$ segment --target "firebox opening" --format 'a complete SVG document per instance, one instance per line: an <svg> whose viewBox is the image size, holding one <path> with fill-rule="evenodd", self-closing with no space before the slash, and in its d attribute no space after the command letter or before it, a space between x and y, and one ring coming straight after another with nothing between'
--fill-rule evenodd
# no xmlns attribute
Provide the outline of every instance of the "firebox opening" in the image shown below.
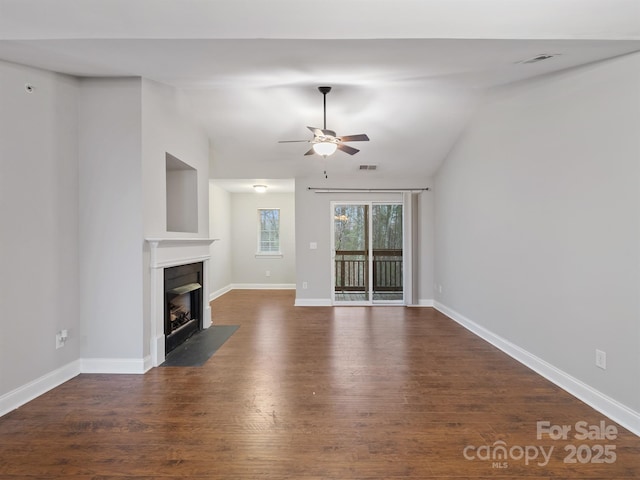
<svg viewBox="0 0 640 480"><path fill-rule="evenodd" d="M195 333L202 329L202 262L193 264L182 265L165 269L165 353L169 353Z"/></svg>

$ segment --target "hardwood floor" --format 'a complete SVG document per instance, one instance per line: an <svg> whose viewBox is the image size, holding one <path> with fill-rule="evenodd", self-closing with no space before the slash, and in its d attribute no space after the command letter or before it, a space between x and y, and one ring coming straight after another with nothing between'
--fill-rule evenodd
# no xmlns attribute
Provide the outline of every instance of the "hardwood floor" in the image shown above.
<svg viewBox="0 0 640 480"><path fill-rule="evenodd" d="M214 324L237 324L241 327L202 368L173 367L157 368L144 375L81 375L0 419L0 479L137 479L457 479L518 478L537 479L607 479L640 478L640 439L430 308L378 307L293 307L293 291L232 291L212 303ZM590 426L604 424L619 431L614 440L576 440L576 422ZM537 439L537 421L572 426L567 440ZM502 445L507 448L507 459L490 458ZM571 457L566 445L575 445L577 456ZM580 463L589 460L610 460L616 460L610 463ZM543 457L553 448L546 464Z"/></svg>

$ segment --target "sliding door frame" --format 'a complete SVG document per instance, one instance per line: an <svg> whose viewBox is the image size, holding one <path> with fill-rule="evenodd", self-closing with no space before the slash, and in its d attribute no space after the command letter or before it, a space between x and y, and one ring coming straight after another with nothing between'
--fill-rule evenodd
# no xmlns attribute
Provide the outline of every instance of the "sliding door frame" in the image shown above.
<svg viewBox="0 0 640 480"><path fill-rule="evenodd" d="M407 218L406 213L407 209L406 202L407 197L403 195L402 200L366 200L330 201L330 254L331 270L330 285L332 306L353 306L392 305L402 306L407 304L407 288L413 289L411 276L407 274L407 258L412 258L411 251L407 257L407 249L411 249L412 242L407 237ZM367 275L367 284L366 288L367 300L363 301L352 301L336 300L336 272L335 217L335 210L337 205L363 205L368 207L367 238L365 242L366 247ZM402 258L403 272L403 281L402 300L385 301L373 299L373 260L373 205L402 205L402 217L403 253Z"/></svg>

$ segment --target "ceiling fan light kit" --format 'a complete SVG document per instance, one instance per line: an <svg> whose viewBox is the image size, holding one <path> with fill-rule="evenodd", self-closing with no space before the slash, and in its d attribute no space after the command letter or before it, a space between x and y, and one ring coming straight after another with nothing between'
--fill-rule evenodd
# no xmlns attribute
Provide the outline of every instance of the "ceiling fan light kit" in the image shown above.
<svg viewBox="0 0 640 480"><path fill-rule="evenodd" d="M331 91L332 87L328 86L321 86L317 88L323 95L324 129L313 127L307 127L315 136L310 140L297 140L281 141L278 143L287 143L306 142L312 144L312 148L305 153L304 156L316 154L326 157L332 155L336 150L340 150L352 156L360 150L345 144L343 142L364 141L369 141L369 137L365 134L361 134L338 137L335 132L326 128L326 95Z"/></svg>
<svg viewBox="0 0 640 480"><path fill-rule="evenodd" d="M312 149L313 147L314 152L320 155L324 156L328 156L334 154L337 149L337 144L329 141L314 143Z"/></svg>

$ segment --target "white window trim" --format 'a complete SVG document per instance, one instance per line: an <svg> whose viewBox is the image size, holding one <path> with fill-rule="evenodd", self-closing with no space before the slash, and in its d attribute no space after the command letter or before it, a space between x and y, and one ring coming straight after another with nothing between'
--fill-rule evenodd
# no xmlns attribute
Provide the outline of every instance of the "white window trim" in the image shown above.
<svg viewBox="0 0 640 480"><path fill-rule="evenodd" d="M258 248L255 254L255 258L264 259L275 259L282 258L283 254L281 250L265 252L258 250L260 246L261 240L261 219L260 210L278 210L278 233L281 234L281 209L273 207L259 207L257 210L257 246ZM281 247L279 242L279 247Z"/></svg>
<svg viewBox="0 0 640 480"><path fill-rule="evenodd" d="M278 252L262 253L258 252L255 254L255 258L268 259L272 259L283 258L283 254L282 252Z"/></svg>

